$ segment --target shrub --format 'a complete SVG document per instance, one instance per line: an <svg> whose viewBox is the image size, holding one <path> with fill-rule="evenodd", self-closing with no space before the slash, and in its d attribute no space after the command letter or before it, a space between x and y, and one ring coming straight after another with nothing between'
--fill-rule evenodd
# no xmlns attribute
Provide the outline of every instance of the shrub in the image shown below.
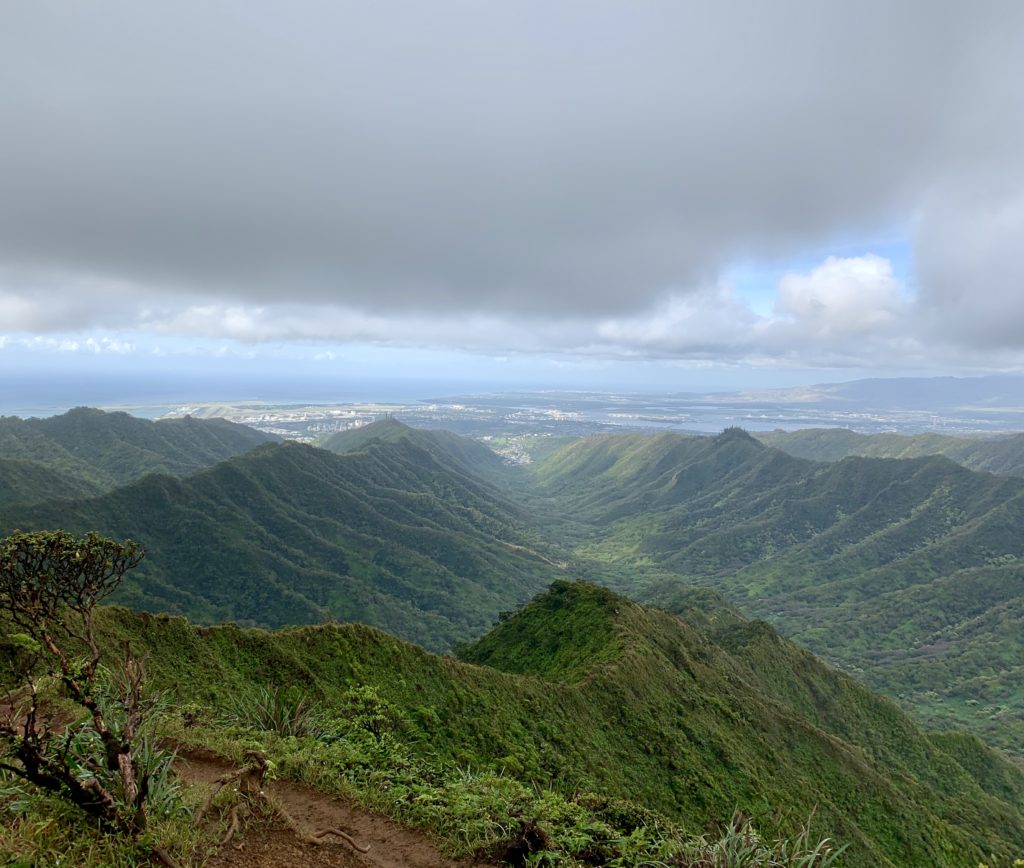
<svg viewBox="0 0 1024 868"><path fill-rule="evenodd" d="M11 637L20 652L15 664L22 687L0 718L0 768L48 792L68 800L99 821L102 829L136 836L146 827L146 803L153 774L170 762L143 748L145 724L154 705L144 696L145 672L141 661L132 657L128 648L116 676L105 685L100 682L100 650L94 633L93 616L96 605L117 587L126 572L141 561L143 554L133 542L118 543L91 533L81 538L59 530L30 533L17 532L0 541L0 609L20 632ZM86 715L85 721L62 732L62 727L41 711L38 682L40 670ZM144 755L156 761L152 767L143 762Z"/></svg>
<svg viewBox="0 0 1024 868"><path fill-rule="evenodd" d="M225 723L272 732L284 737L302 737L319 734L320 722L316 707L300 690L254 685L233 702L224 718Z"/></svg>

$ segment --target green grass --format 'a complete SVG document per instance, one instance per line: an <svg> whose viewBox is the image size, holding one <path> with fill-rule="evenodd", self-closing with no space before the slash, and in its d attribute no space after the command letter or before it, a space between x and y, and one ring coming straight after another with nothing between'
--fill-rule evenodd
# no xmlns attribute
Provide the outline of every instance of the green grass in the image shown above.
<svg viewBox="0 0 1024 868"><path fill-rule="evenodd" d="M173 852L186 864L199 864L216 850L215 836L196 828L191 821L193 811L199 806L201 797L199 793L186 790L176 810L168 814L153 815L146 832L135 842L104 834L88 821L80 810L57 797L45 795L12 779L0 777L0 864L29 867L74 866L78 868L130 868L151 864L153 847L161 847Z"/></svg>
<svg viewBox="0 0 1024 868"><path fill-rule="evenodd" d="M747 621L705 593L674 601L692 620L645 608L593 585L561 582L463 652L467 662L434 655L366 626L328 625L270 632L233 626L197 628L179 617L136 615L122 608L102 608L98 622L104 648L119 648L126 642L145 659L152 689L166 691L175 711L160 721L160 732L177 743L205 747L240 763L245 749L264 749L275 773L347 797L436 835L454 855L507 846L510 839L531 838L536 865L640 865L747 843L753 851L793 850L813 813L812 835L796 847L804 857L825 837L846 848L840 861L846 866L916 866L1007 865L1024 851L1024 821L1019 806L1024 774L969 737L927 736L900 710L776 635L767 624ZM25 853L33 823L56 823L39 841L50 851L99 844L94 834L73 844L67 818L56 820L38 805L0 838L7 853ZM173 839L172 817L136 848ZM183 838L183 857L203 850L208 838ZM737 810L760 834L729 823ZM103 864L99 849L80 864ZM746 865L739 855L721 865Z"/></svg>

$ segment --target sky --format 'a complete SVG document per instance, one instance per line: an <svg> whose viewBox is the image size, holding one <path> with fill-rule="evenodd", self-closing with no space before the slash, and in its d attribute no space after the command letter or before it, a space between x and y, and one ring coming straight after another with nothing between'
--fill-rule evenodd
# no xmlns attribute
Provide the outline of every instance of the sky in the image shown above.
<svg viewBox="0 0 1024 868"><path fill-rule="evenodd" d="M0 0L0 388L37 394L107 381L111 395L232 391L275 398L370 389L373 382L422 386L743 389L901 374L928 375L1024 371L1024 4L1015 1L693 2L686 0L466 0L345 2L341 0L180 0L165 5L127 0Z"/></svg>

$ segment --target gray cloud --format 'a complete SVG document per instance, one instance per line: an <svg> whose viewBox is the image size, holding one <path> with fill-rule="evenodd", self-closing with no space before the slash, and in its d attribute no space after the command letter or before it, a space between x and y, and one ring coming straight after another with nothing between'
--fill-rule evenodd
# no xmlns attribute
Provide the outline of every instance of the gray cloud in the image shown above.
<svg viewBox="0 0 1024 868"><path fill-rule="evenodd" d="M920 228L917 250L921 288L920 309L921 325L938 340L949 340L983 348L1024 347L1024 179L1015 178L999 189L972 189L967 183L947 192L944 198L927 211Z"/></svg>
<svg viewBox="0 0 1024 868"><path fill-rule="evenodd" d="M125 323L281 336L266 311L285 302L318 312L313 320L294 320L291 336L344 339L387 333L392 318L403 335L440 316L499 324L508 317L525 336L530 318L555 317L565 331L541 330L546 340L566 347L619 340L643 352L711 353L775 347L757 317L714 295L719 271L735 257L771 258L917 216L921 311L936 339L970 342L994 320L1006 323L1007 341L1022 341L1024 313L1014 241L1024 236L1022 219L1024 4L1013 2L703 3L657 2L288 2L35 2L3 4L0 27L0 262L12 277L0 289L0 314L32 331L90 320L112 328ZM680 317L674 338L647 334L638 323L687 299L709 316ZM69 309L38 288L62 285ZM1009 198L1015 209L1004 227L997 208ZM433 332L453 342L462 324Z"/></svg>

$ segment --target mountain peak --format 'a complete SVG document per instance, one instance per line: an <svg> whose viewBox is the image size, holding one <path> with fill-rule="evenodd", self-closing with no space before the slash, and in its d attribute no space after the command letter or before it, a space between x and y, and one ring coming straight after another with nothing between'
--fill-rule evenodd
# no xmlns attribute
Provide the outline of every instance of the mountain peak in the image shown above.
<svg viewBox="0 0 1024 868"><path fill-rule="evenodd" d="M415 429L391 415L387 414L362 427L365 432L400 431L411 431Z"/></svg>
<svg viewBox="0 0 1024 868"><path fill-rule="evenodd" d="M64 417L73 418L77 417L82 418L86 417L97 418L114 415L100 409L83 405L72 408L66 411L63 415ZM127 415L124 412L120 415Z"/></svg>
<svg viewBox="0 0 1024 868"><path fill-rule="evenodd" d="M460 650L461 659L511 673L536 675L553 680L572 682L581 680L599 664L615 659L619 653L617 617L621 609L632 604L610 591L585 582L560 580L517 612L502 616L498 624L480 640Z"/></svg>
<svg viewBox="0 0 1024 868"><path fill-rule="evenodd" d="M744 429L738 426L731 426L726 428L714 438L716 443L720 444L741 442L756 446L764 449L763 445Z"/></svg>
<svg viewBox="0 0 1024 868"><path fill-rule="evenodd" d="M325 439L321 445L329 450L339 452L352 451L363 448L366 444L374 440L393 442L415 435L417 430L390 415L386 415L367 424L349 428L338 432Z"/></svg>
<svg viewBox="0 0 1024 868"><path fill-rule="evenodd" d="M335 433L320 442L322 448L338 453L344 453L364 450L372 443L409 443L429 453L437 460L450 467L480 475L488 475L501 468L501 459L485 445L470 438L460 436L447 431L412 427L390 416L386 416L369 424Z"/></svg>

